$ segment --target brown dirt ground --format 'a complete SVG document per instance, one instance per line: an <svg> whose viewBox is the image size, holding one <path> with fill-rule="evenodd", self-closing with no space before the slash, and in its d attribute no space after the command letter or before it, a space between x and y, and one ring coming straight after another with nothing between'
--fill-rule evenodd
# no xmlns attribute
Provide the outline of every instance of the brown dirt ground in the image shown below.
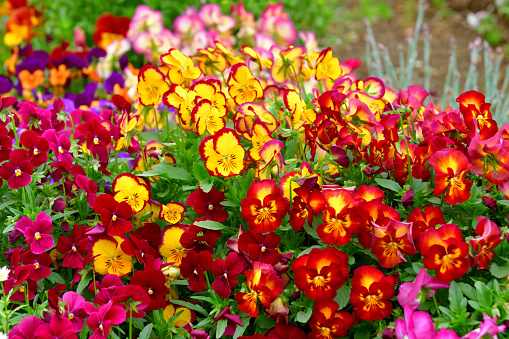
<svg viewBox="0 0 509 339"><path fill-rule="evenodd" d="M469 44L475 40L478 34L469 27L466 22L466 15L471 11L480 9L467 6L456 6L445 18L436 7L430 5L426 11L423 23L429 27L431 35L431 47L430 64L432 68L430 92L439 97L443 90L445 77L447 73L451 39L455 39L457 52L458 68L461 74L467 73L470 63L470 57ZM388 0L387 2L391 5L394 15L391 20L381 20L371 25L377 42L385 45L388 49L394 64L398 66L398 47L402 42L406 51L407 44L406 40L408 36L413 36L415 21L417 14L417 4L409 12L408 1ZM343 39L337 41L333 48L334 54L342 60L350 58L357 58L364 61L366 48L364 37L366 29L362 20L357 20L352 23L347 31L343 30ZM424 86L424 81L423 67L418 67L414 79L414 84ZM355 72L360 78L368 77L366 66L364 62ZM354 12L358 5L358 1L347 0L343 4L350 10ZM419 54L417 64L422 66L423 50L422 40L418 48ZM331 26L331 35L338 32L338 27ZM474 6L484 1L472 2ZM461 2L465 5L465 0L455 0ZM482 78L479 87L483 88Z"/></svg>

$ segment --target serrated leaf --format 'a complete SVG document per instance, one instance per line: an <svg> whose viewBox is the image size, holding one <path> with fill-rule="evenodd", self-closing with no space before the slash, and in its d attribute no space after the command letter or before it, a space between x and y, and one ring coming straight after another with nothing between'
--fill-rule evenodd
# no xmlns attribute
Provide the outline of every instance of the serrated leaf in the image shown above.
<svg viewBox="0 0 509 339"><path fill-rule="evenodd" d="M138 339L149 339L149 337L153 327L153 325L154 324L150 323L146 325L140 333L138 337Z"/></svg>
<svg viewBox="0 0 509 339"><path fill-rule="evenodd" d="M192 303L181 300L170 300L170 302L176 305L183 306L200 313L204 315L204 316L208 316L208 314L204 308L198 305L192 304Z"/></svg>
<svg viewBox="0 0 509 339"><path fill-rule="evenodd" d="M227 319L221 319L217 322L216 333L216 338L221 338L223 335L227 327L228 321Z"/></svg>
<svg viewBox="0 0 509 339"><path fill-rule="evenodd" d="M380 178L375 178L375 181L381 186L395 192L401 192L402 190L401 186L396 182L391 180Z"/></svg>
<svg viewBox="0 0 509 339"><path fill-rule="evenodd" d="M199 185L201 189L202 189L204 193L209 193L213 186L214 179L212 178L208 178L202 181L200 179L200 181Z"/></svg>
<svg viewBox="0 0 509 339"><path fill-rule="evenodd" d="M490 267L490 273L495 277L499 279L503 278L509 275L509 262L505 262L501 264L495 263L497 262L492 262L491 266Z"/></svg>
<svg viewBox="0 0 509 339"><path fill-rule="evenodd" d="M203 221L198 221L194 223L195 225L206 229L215 230L221 230L225 228L226 227L222 224L211 220L205 220Z"/></svg>
<svg viewBox="0 0 509 339"><path fill-rule="evenodd" d="M52 272L47 278L51 283L55 284L59 283L61 284L65 284L65 280L57 273L56 272Z"/></svg>
<svg viewBox="0 0 509 339"><path fill-rule="evenodd" d="M344 285L338 290L337 295L334 299L335 302L339 305L338 310L340 310L344 308L348 303L350 301L351 287L347 285Z"/></svg>

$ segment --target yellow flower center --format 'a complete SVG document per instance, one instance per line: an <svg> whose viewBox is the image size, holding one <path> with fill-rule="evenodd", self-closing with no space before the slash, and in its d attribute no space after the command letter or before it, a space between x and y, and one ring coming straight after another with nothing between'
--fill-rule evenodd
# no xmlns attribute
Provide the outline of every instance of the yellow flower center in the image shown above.
<svg viewBox="0 0 509 339"><path fill-rule="evenodd" d="M24 293L25 291L25 290L24 286L22 286L19 291L21 292L19 293Z"/></svg>
<svg viewBox="0 0 509 339"><path fill-rule="evenodd" d="M34 236L35 239L37 240L41 239L41 236L39 232L36 232Z"/></svg>
<svg viewBox="0 0 509 339"><path fill-rule="evenodd" d="M60 147L59 145L58 150L59 152L63 154L64 152L64 151L61 145Z"/></svg>
<svg viewBox="0 0 509 339"><path fill-rule="evenodd" d="M39 262L35 262L35 269L39 269L40 267L38 263Z"/></svg>
<svg viewBox="0 0 509 339"><path fill-rule="evenodd" d="M17 177L21 176L22 173L20 169L16 169L15 172L15 176Z"/></svg>
<svg viewBox="0 0 509 339"><path fill-rule="evenodd" d="M77 248L73 245L72 247L72 251L75 252L77 252Z"/></svg>
<svg viewBox="0 0 509 339"><path fill-rule="evenodd" d="M71 321L74 317L73 313L70 313L68 318L69 318Z"/></svg>
<svg viewBox="0 0 509 339"><path fill-rule="evenodd" d="M313 285L316 287L314 288L318 288L326 286L325 278L324 277L319 275L320 276L316 276L313 280Z"/></svg>
<svg viewBox="0 0 509 339"><path fill-rule="evenodd" d="M99 140L96 136L93 140L94 144L97 145L99 144Z"/></svg>
<svg viewBox="0 0 509 339"><path fill-rule="evenodd" d="M208 208L210 211L213 210L214 207L211 203L210 205L209 203Z"/></svg>
<svg viewBox="0 0 509 339"><path fill-rule="evenodd" d="M99 326L99 330L102 332L104 329L103 325L101 323Z"/></svg>
<svg viewBox="0 0 509 339"><path fill-rule="evenodd" d="M153 290L150 288L149 287L148 294L151 295L153 294Z"/></svg>
<svg viewBox="0 0 509 339"><path fill-rule="evenodd" d="M34 148L33 154L36 156L39 154L39 150L36 148Z"/></svg>
<svg viewBox="0 0 509 339"><path fill-rule="evenodd" d="M384 306L385 305L381 302L380 301L381 297L379 294L373 295L370 294L370 295L365 296L361 294L361 300L365 302L366 303L364 307L364 308L368 310L372 308L373 307L378 307L383 308Z"/></svg>
<svg viewBox="0 0 509 339"><path fill-rule="evenodd" d="M114 221L116 221L117 220L117 216L115 215L113 215L111 220Z"/></svg>
<svg viewBox="0 0 509 339"><path fill-rule="evenodd" d="M264 246L262 246L261 251L262 253L266 251L266 247Z"/></svg>

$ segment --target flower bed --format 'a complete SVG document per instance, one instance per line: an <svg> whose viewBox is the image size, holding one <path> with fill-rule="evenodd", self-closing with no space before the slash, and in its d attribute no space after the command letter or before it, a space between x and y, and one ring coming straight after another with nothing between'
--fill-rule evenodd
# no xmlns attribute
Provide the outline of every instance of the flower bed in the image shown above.
<svg viewBox="0 0 509 339"><path fill-rule="evenodd" d="M329 48L318 50L310 33L300 33L305 47L294 45L297 34L281 5L269 6L258 20L240 5L227 17L213 4L189 10L175 21L175 32L163 27L159 13L141 5L132 19L103 15L98 19L93 39L98 47L88 48L78 30L74 50L64 43L49 53L16 47L7 65L12 73L2 81L0 143L1 217L4 222L0 276L2 291L0 327L11 338L204 338L230 336L237 338L472 338L503 337L509 317L507 218L509 191L509 125L499 128L482 93L468 90L457 98L459 108L440 108L427 101L428 92L417 85L395 91L378 78L356 79L357 60L338 61ZM135 50L152 62L136 69L125 56L132 43ZM19 44L31 38L18 25L10 24L9 42ZM23 7L29 18L39 18L41 13Z"/></svg>

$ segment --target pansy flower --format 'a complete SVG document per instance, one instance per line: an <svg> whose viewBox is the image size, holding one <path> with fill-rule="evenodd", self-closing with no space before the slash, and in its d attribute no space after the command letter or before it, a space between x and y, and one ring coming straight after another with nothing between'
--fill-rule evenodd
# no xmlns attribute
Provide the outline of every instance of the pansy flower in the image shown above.
<svg viewBox="0 0 509 339"><path fill-rule="evenodd" d="M493 249L497 247L502 240L501 232L498 226L492 221L483 216L478 216L477 219L478 223L475 229L475 233L480 237L468 240L472 244L475 254L474 258L475 264L480 269L487 269L489 264L495 255Z"/></svg>
<svg viewBox="0 0 509 339"><path fill-rule="evenodd" d="M247 254L251 261L258 261L274 265L278 264L280 257L280 252L278 247L280 244L281 240L279 236L272 231L265 235L248 230L239 235L238 245L239 249Z"/></svg>
<svg viewBox="0 0 509 339"><path fill-rule="evenodd" d="M216 258L212 266L211 271L216 278L212 284L212 288L217 294L223 298L229 298L231 294L232 290L237 284L238 275L244 270L244 264L243 260L239 257L240 255L234 252L230 252L224 260L220 258Z"/></svg>
<svg viewBox="0 0 509 339"><path fill-rule="evenodd" d="M163 316L166 322L176 314L179 313L176 319L174 319L172 326L176 328L180 328L189 323L193 322L195 319L195 315L194 311L184 306L178 306L168 302L166 306L163 311Z"/></svg>
<svg viewBox="0 0 509 339"><path fill-rule="evenodd" d="M222 222L228 219L228 212L223 209L221 203L226 200L224 192L218 191L214 186L206 194L200 186L198 189L192 192L189 196L186 201L186 206L192 206L195 212L206 220L210 220L218 222Z"/></svg>
<svg viewBox="0 0 509 339"><path fill-rule="evenodd" d="M132 257L125 254L121 248L121 245L124 240L123 238L117 236L113 237L109 236L101 236L96 239L91 248L92 254L95 258L93 266L96 273L104 275L109 274L114 274L121 277L131 272L132 268Z"/></svg>
<svg viewBox="0 0 509 339"><path fill-rule="evenodd" d="M145 206L147 202L150 198L150 190L148 186L143 183L141 183L135 175L128 173L123 173L115 178L112 184L112 190L115 194L114 195L115 200L119 202L123 201L129 204L134 212L138 212L142 210Z"/></svg>
<svg viewBox="0 0 509 339"><path fill-rule="evenodd" d="M271 73L273 80L278 83L282 83L289 80L290 78L294 78L298 77L301 73L302 69L302 56L305 52L304 48L299 46L295 47L290 46L285 50L281 50L279 46L274 45L270 48L274 55L274 60L271 69Z"/></svg>
<svg viewBox="0 0 509 339"><path fill-rule="evenodd" d="M485 102L485 97L482 93L472 90L461 94L456 100L460 105L460 111L464 118L465 123L468 129L473 129L478 128L481 140L485 140L490 138L497 133L498 129L497 123L492 117L490 110L491 104Z"/></svg>
<svg viewBox="0 0 509 339"><path fill-rule="evenodd" d="M395 294L394 287L395 281L392 275L386 276L378 269L374 267L365 265L358 268L353 272L352 287L350 301L360 319L371 321L384 319L392 313L393 307L390 300Z"/></svg>
<svg viewBox="0 0 509 339"><path fill-rule="evenodd" d="M96 310L90 313L87 321L87 325L89 329L93 331L91 338L96 339L106 339L109 335L111 330L111 326L118 325L124 322L126 318L126 314L122 307L114 304L115 303L107 303L101 306Z"/></svg>
<svg viewBox="0 0 509 339"><path fill-rule="evenodd" d="M412 237L418 246L418 241L423 232L430 228L434 228L440 224L445 224L445 220L443 216L442 212L438 206L425 206L424 211L419 207L415 208L407 217L407 222L412 222Z"/></svg>
<svg viewBox="0 0 509 339"><path fill-rule="evenodd" d="M28 152L23 149L15 149L10 152L9 157L10 161L3 163L0 169L0 177L7 181L8 187L11 189L15 189L29 185L32 179L31 175L33 174L33 167L29 161Z"/></svg>
<svg viewBox="0 0 509 339"><path fill-rule="evenodd" d="M181 222L184 218L184 214L186 211L186 206L180 203L176 202L171 202L161 206L160 215L159 213L159 218L171 224L177 224Z"/></svg>
<svg viewBox="0 0 509 339"><path fill-rule="evenodd" d="M344 284L348 277L348 257L345 253L340 251L333 247L327 247L324 249L312 249L310 253L302 255L293 261L292 265L292 269L295 274L295 284L298 289L305 292L307 297L314 300L322 300L333 299L337 294L337 290Z"/></svg>
<svg viewBox="0 0 509 339"><path fill-rule="evenodd" d="M53 247L54 243L53 237L51 234L53 227L53 221L49 215L42 211L37 214L35 222L27 217L22 218L18 220L14 228L23 234L26 239L26 243L30 245L30 250L35 254L40 254Z"/></svg>
<svg viewBox="0 0 509 339"><path fill-rule="evenodd" d="M68 161L73 162L74 158L70 152L71 143L69 137L65 132L59 135L58 136L54 129L50 129L43 132L42 137L49 141L49 147L53 152L57 160Z"/></svg>
<svg viewBox="0 0 509 339"><path fill-rule="evenodd" d="M326 203L325 199L324 199L320 190L310 190L308 187L302 186L297 188L293 191L295 194L293 201L292 208L289 213L290 215L290 224L295 231L302 231L306 220L308 223L309 227L312 227L313 218L318 215L324 210Z"/></svg>
<svg viewBox="0 0 509 339"><path fill-rule="evenodd" d="M334 300L325 300L323 301L316 301L313 305L314 310L309 321L309 325L312 331L307 338L310 339L330 339L346 337L348 333L348 329L353 325L354 320L352 315L345 311L338 311L339 306Z"/></svg>
<svg viewBox="0 0 509 339"><path fill-rule="evenodd" d="M197 292L203 291L207 287L207 283L205 280L205 272L211 269L213 262L213 258L211 253L207 251L202 251L197 253L193 250L189 250L186 255L182 260L180 267L180 272L183 278L187 279L189 284L189 290Z"/></svg>
<svg viewBox="0 0 509 339"><path fill-rule="evenodd" d="M363 207L360 214L361 218L359 230L357 237L360 243L365 248L372 248L373 232L373 225L375 224L382 227L387 225L392 220L400 221L400 214L393 208L383 203L381 199L374 199L360 205Z"/></svg>
<svg viewBox="0 0 509 339"><path fill-rule="evenodd" d="M237 105L247 102L252 102L263 97L263 90L260 83L252 74L248 67L244 64L238 63L232 67L227 83L230 96L232 97Z"/></svg>
<svg viewBox="0 0 509 339"><path fill-rule="evenodd" d="M40 318L33 315L29 315L22 318L21 321L10 330L9 335L10 338L22 339L26 339L35 338L34 334L37 329L44 324L44 320Z"/></svg>
<svg viewBox="0 0 509 339"><path fill-rule="evenodd" d="M166 279L164 275L160 270L152 269L147 269L135 272L132 276L130 280L130 284L139 286L144 288L150 299L150 305L144 310L147 312L164 308L166 303L165 298L166 294L168 294L168 287L165 285Z"/></svg>
<svg viewBox="0 0 509 339"><path fill-rule="evenodd" d="M26 130L21 134L20 139L20 144L24 147L28 149L28 155L31 163L33 167L38 167L44 163L48 160L47 152L49 149L49 145L47 140L43 137L38 136L37 133L31 130Z"/></svg>
<svg viewBox="0 0 509 339"><path fill-rule="evenodd" d="M181 245L180 239L182 235L185 231L185 227L182 225L173 225L165 228L162 232L161 239L162 243L159 247L159 251L163 257L165 257L169 263L178 267L181 264L182 260L186 255L188 250Z"/></svg>
<svg viewBox="0 0 509 339"><path fill-rule="evenodd" d="M210 175L228 177L238 175L243 172L246 166L244 161L245 151L240 142L238 135L232 129L224 128L212 136L207 137L203 139L200 145L199 150L201 158L205 161L205 166Z"/></svg>
<svg viewBox="0 0 509 339"><path fill-rule="evenodd" d="M416 250L411 233L412 224L391 219L386 226L380 226L373 223L373 239L371 252L377 257L380 266L387 268L390 268L395 266L401 262L405 262L407 261L402 254L411 255L416 254Z"/></svg>
<svg viewBox="0 0 509 339"><path fill-rule="evenodd" d="M119 287L115 293L112 299L112 303L125 307L126 319L127 317L140 318L144 318L146 314L145 309L150 305L151 301L146 291L143 287L133 284L125 285Z"/></svg>
<svg viewBox="0 0 509 339"><path fill-rule="evenodd" d="M23 253L22 259L24 264L28 265L32 264L33 266L30 271L29 279L34 281L38 281L48 277L51 273L49 266L53 263L49 254L44 252L39 254L35 254L30 251Z"/></svg>
<svg viewBox="0 0 509 339"><path fill-rule="evenodd" d="M184 55L178 50L172 47L166 54L161 55L160 59L163 65L168 67L168 71L167 75L171 83L179 85L183 83L188 79L193 80L197 79L201 74L200 68L194 66L193 61L191 58Z"/></svg>
<svg viewBox="0 0 509 339"><path fill-rule="evenodd" d="M469 245L463 239L461 230L454 224L443 224L439 229L430 228L422 234L419 240L419 249L423 257L424 267L430 270L436 270L436 279L447 283L455 279L460 278L466 274L470 268L469 251Z"/></svg>
<svg viewBox="0 0 509 339"><path fill-rule="evenodd" d="M80 268L83 263L83 257L87 254L89 247L88 239L85 234L89 227L87 226L80 226L75 224L71 233L68 237L64 236L60 236L57 243L56 250L63 255L63 267L69 267L75 269Z"/></svg>
<svg viewBox="0 0 509 339"><path fill-rule="evenodd" d="M273 180L267 179L253 183L247 192L246 198L241 201L241 214L243 219L247 221L249 229L254 232L263 233L273 231L281 225L282 220L287 213L289 208L287 199L283 196L282 191Z"/></svg>
<svg viewBox="0 0 509 339"><path fill-rule="evenodd" d="M144 65L140 70L138 77L138 83L137 88L138 90L140 103L144 106L153 106L157 104L162 97L162 95L170 89L169 85L166 81L165 77L161 71L157 68L151 65Z"/></svg>
<svg viewBox="0 0 509 339"><path fill-rule="evenodd" d="M130 232L133 228L133 224L129 219L132 217L133 211L130 205L124 201L119 202L112 196L108 194L101 194L94 199L92 205L95 212L100 215L100 219L107 231L108 235L113 236L119 236Z"/></svg>
<svg viewBox="0 0 509 339"><path fill-rule="evenodd" d="M185 248L194 250L197 253L204 251L208 251L212 254L215 252L213 247L217 241L222 235L221 231L217 230L204 229L204 228L197 226L193 223L185 231L180 238L180 242ZM199 218L194 221L197 222L204 221L203 219Z"/></svg>

